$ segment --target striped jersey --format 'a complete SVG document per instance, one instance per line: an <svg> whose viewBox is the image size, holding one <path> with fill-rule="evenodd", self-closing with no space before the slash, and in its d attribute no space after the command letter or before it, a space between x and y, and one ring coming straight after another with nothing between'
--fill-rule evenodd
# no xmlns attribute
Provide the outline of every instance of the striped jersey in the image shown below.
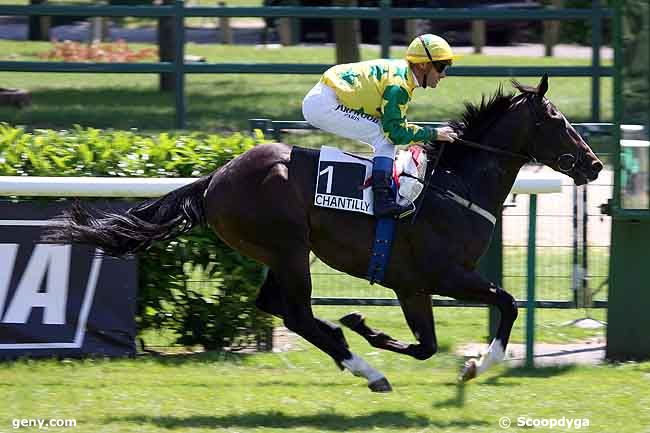
<svg viewBox="0 0 650 433"><path fill-rule="evenodd" d="M414 90L417 86L412 70L406 60L396 59L379 59L362 62L336 65L326 71L320 81L332 88L343 105L360 113L373 116L380 119L384 133L388 140L395 145L433 141L436 137L436 130L432 128L424 128L407 122L406 112Z"/></svg>

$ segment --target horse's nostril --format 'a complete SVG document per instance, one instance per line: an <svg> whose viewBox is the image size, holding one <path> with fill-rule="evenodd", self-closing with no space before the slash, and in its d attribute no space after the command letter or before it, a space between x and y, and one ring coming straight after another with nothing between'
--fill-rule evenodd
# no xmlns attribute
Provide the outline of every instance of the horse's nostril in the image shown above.
<svg viewBox="0 0 650 433"><path fill-rule="evenodd" d="M594 161L591 167L594 172L598 173L603 169L603 165L601 161Z"/></svg>

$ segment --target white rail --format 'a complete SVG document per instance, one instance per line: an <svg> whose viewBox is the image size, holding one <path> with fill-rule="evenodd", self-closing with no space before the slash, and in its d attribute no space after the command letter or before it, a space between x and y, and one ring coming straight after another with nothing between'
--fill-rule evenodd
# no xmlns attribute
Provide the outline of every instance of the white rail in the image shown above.
<svg viewBox="0 0 650 433"><path fill-rule="evenodd" d="M126 178L104 177L40 177L18 176L0 176L0 196L31 196L54 197L135 197L144 198L160 196L196 180L195 178ZM513 193L524 194L556 193L561 192L562 180L560 176L542 175L534 175L522 173L517 178L512 190Z"/></svg>

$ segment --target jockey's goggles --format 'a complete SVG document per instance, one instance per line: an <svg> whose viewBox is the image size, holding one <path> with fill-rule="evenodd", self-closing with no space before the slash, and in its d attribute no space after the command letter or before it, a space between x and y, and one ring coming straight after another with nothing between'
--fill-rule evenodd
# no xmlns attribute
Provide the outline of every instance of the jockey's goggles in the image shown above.
<svg viewBox="0 0 650 433"><path fill-rule="evenodd" d="M449 59L445 61L436 61L432 62L432 64L435 69L438 73L439 74L443 74L452 63Z"/></svg>

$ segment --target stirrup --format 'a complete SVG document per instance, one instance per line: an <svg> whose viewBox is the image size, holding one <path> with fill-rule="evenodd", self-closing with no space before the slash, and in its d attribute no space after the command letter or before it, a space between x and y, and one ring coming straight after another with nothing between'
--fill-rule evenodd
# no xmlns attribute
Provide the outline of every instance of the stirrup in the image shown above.
<svg viewBox="0 0 650 433"><path fill-rule="evenodd" d="M410 205L411 206L401 213L397 215L396 216L397 219L401 219L406 217L414 213L416 209L415 203L411 202Z"/></svg>
<svg viewBox="0 0 650 433"><path fill-rule="evenodd" d="M375 217L379 219L382 218L391 218L398 219L398 220L408 216L415 212L415 207L412 203L411 206L407 208L398 213L395 213L381 216L375 215Z"/></svg>

